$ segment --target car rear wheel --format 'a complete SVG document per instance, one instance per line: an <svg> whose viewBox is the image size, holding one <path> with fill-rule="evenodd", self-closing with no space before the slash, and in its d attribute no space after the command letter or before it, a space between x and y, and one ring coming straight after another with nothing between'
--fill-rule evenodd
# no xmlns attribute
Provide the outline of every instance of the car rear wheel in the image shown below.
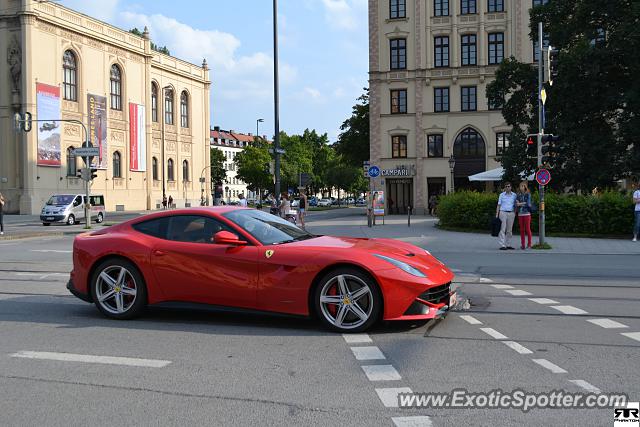
<svg viewBox="0 0 640 427"><path fill-rule="evenodd" d="M102 213L98 213L96 221L98 223L102 223L103 221L103 215Z"/></svg>
<svg viewBox="0 0 640 427"><path fill-rule="evenodd" d="M75 218L73 214L70 214L67 220L67 224L70 225L74 225L75 223Z"/></svg>
<svg viewBox="0 0 640 427"><path fill-rule="evenodd" d="M92 297L98 309L108 317L121 320L134 318L141 314L146 305L146 287L142 275L134 264L126 260L120 259L110 259L103 262L97 267L92 277L91 285Z"/></svg>
<svg viewBox="0 0 640 427"><path fill-rule="evenodd" d="M360 270L353 268L341 268L330 271L320 281L314 292L314 300L316 312L324 324L330 329L341 332L361 332L372 326L380 317L382 306L382 298L379 288L372 278Z"/></svg>

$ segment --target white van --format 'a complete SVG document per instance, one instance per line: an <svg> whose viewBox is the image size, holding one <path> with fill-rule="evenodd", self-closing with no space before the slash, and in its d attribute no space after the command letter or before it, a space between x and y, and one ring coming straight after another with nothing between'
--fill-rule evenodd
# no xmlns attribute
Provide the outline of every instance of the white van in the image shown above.
<svg viewBox="0 0 640 427"><path fill-rule="evenodd" d="M40 219L45 227L54 222L59 222L71 225L75 224L85 219L85 210L86 196L81 194L62 194L51 196L41 211ZM104 195L90 195L91 216L92 220L98 223L104 222L105 216Z"/></svg>

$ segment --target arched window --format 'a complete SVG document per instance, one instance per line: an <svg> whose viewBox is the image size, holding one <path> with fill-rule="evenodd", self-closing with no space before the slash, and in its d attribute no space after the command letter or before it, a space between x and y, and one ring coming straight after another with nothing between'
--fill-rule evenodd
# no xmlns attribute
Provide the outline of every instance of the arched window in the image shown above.
<svg viewBox="0 0 640 427"><path fill-rule="evenodd" d="M165 92L165 124L173 125L174 121L173 117L174 107L173 90L167 89Z"/></svg>
<svg viewBox="0 0 640 427"><path fill-rule="evenodd" d="M174 181L174 162L172 159L168 159L167 166L167 177L168 181Z"/></svg>
<svg viewBox="0 0 640 427"><path fill-rule="evenodd" d="M116 63L111 66L110 77L110 89L111 109L121 111L122 109L122 74L120 68Z"/></svg>
<svg viewBox="0 0 640 427"><path fill-rule="evenodd" d="M473 128L467 128L461 132L456 139L454 145L454 155L456 159L473 158L480 158L484 159L485 155L485 144L481 135Z"/></svg>
<svg viewBox="0 0 640 427"><path fill-rule="evenodd" d="M77 173L77 167L76 156L73 151L75 147L69 147L67 150L67 176L73 176L75 177Z"/></svg>
<svg viewBox="0 0 640 427"><path fill-rule="evenodd" d="M154 83L152 83L151 94L151 103L152 121L154 122L158 122L158 86Z"/></svg>
<svg viewBox="0 0 640 427"><path fill-rule="evenodd" d="M153 180L156 181L159 179L158 176L158 161L156 157L153 157L152 160L152 170Z"/></svg>
<svg viewBox="0 0 640 427"><path fill-rule="evenodd" d="M183 181L190 181L189 172L189 162L186 160L184 160L183 163L182 175Z"/></svg>
<svg viewBox="0 0 640 427"><path fill-rule="evenodd" d="M70 50L66 50L63 56L63 96L65 100L73 101L77 101L77 62L75 54Z"/></svg>
<svg viewBox="0 0 640 427"><path fill-rule="evenodd" d="M181 127L186 128L190 127L189 126L189 122L188 99L188 95L185 90L181 94L180 108L181 114Z"/></svg>
<svg viewBox="0 0 640 427"><path fill-rule="evenodd" d="M120 178L122 177L121 170L121 154L117 151L113 153L113 178Z"/></svg>

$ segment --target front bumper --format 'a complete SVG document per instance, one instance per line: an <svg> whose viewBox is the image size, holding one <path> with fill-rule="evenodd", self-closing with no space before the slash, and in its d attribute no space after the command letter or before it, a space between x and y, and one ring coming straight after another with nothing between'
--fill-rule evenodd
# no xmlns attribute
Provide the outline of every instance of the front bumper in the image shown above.
<svg viewBox="0 0 640 427"><path fill-rule="evenodd" d="M45 222L49 223L54 222L66 222L66 216L64 215L48 215L44 214L46 215L40 215L40 218L41 222Z"/></svg>
<svg viewBox="0 0 640 427"><path fill-rule="evenodd" d="M443 318L448 312L451 307L455 304L457 297L455 289L452 290L451 281L442 285L432 286L417 296L405 306L407 308L401 314L384 319L387 320L410 321L437 319Z"/></svg>
<svg viewBox="0 0 640 427"><path fill-rule="evenodd" d="M69 279L69 280L67 284L67 288L73 295L82 300L86 302L91 303L93 302L91 298L88 294L83 293L79 291L74 287L72 279Z"/></svg>

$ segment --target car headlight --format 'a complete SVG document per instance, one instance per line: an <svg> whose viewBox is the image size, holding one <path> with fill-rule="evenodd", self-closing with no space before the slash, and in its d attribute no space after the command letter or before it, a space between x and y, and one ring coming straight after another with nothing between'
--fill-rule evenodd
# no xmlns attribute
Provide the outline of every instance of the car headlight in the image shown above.
<svg viewBox="0 0 640 427"><path fill-rule="evenodd" d="M410 274L417 277L426 278L427 276L419 270L412 266L406 263L383 255L375 254L373 255L383 260L388 262L393 265Z"/></svg>

